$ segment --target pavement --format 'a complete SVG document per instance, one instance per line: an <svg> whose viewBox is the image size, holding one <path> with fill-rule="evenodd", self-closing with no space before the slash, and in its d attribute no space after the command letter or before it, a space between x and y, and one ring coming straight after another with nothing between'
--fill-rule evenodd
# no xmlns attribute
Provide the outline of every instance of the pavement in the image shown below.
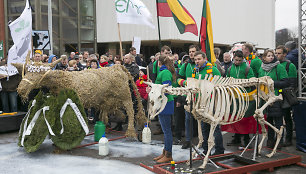
<svg viewBox="0 0 306 174"><path fill-rule="evenodd" d="M67 174L86 173L152 173L138 165L141 163L151 167L155 164L152 159L161 154L163 147L163 135L152 135L152 142L149 144L144 144L134 139L128 138L124 138L109 142L110 148L110 154L105 157L98 155L98 144L80 148L73 149L69 151L60 151L52 144L51 140L47 138L38 151L29 154L24 151L22 147L18 147L17 144L18 131L14 131L12 132L0 133L0 173L7 174L23 173L27 174L29 173L33 174L44 172L44 174L63 173ZM306 169L296 165L291 165L277 168L270 174L306 173ZM189 160L189 149L181 149L181 145L173 145L173 157L175 161ZM294 141L294 145L289 147L282 148L282 151L293 154L302 156L302 163L306 163L306 153L296 150L295 145L295 138ZM232 134L223 132L224 146L227 153L238 151L238 148L233 146L225 146L232 138ZM124 134L115 132L106 133L107 138L110 139L120 137ZM94 138L92 134L91 136L86 136L82 144L92 143ZM153 121L150 127L152 132L156 129L157 121ZM270 172L265 171L260 171L258 172L251 172L258 174ZM89 126L91 131L93 131L93 124ZM194 142L197 143L197 138L194 138ZM124 129L126 129L126 125L124 125Z"/></svg>

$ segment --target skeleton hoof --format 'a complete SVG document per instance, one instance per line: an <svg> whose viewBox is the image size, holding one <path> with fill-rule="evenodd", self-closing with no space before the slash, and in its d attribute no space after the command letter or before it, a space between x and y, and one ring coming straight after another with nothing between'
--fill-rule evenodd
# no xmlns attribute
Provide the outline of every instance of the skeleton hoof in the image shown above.
<svg viewBox="0 0 306 174"><path fill-rule="evenodd" d="M272 152L272 153L265 155L269 158L271 158L275 153Z"/></svg>
<svg viewBox="0 0 306 174"><path fill-rule="evenodd" d="M197 168L201 169L204 169L205 167L203 164Z"/></svg>

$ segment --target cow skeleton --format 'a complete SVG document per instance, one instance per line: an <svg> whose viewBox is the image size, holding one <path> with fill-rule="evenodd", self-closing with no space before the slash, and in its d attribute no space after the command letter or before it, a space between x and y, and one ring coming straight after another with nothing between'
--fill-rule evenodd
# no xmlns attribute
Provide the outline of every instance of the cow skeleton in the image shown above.
<svg viewBox="0 0 306 174"><path fill-rule="evenodd" d="M196 148L200 148L203 142L203 138L201 128L201 121L210 124L210 131L208 141L208 151L200 168L205 168L208 160L208 155L214 145L214 139L213 134L217 125L221 125L232 124L241 120L244 116L248 108L250 99L256 100L256 110L254 116L258 121L261 126L263 136L261 141L258 146L258 151L260 154L264 140L267 136L267 132L265 126L265 124L271 127L277 134L277 140L271 153L266 156L271 157L276 153L276 149L280 141L283 130L283 126L279 130L266 121L264 118L263 110L273 103L278 100L282 100L282 95L275 96L274 91L274 81L269 77L242 79L226 78L218 76L206 75L203 80L199 80L192 78L187 78L187 87L174 88L170 86L148 83L152 88L149 94L149 112L151 120L163 110L167 102L167 98L164 93L167 93L173 95L187 95L187 106L184 107L189 113L191 108L191 112L198 122L199 142ZM258 108L257 96L267 102L260 108ZM244 87L252 87L252 86L257 88L252 92L248 93ZM194 101L194 107L190 108L190 101ZM193 159L195 155L195 152L193 152ZM232 113L231 110L231 105L232 107Z"/></svg>

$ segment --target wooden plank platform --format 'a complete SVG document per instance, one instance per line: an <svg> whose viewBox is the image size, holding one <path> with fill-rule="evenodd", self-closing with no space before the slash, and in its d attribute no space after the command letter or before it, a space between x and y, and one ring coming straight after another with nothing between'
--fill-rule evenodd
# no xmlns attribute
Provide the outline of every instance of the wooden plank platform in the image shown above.
<svg viewBox="0 0 306 174"><path fill-rule="evenodd" d="M154 173L161 174L184 173L198 173L221 174L234 174L247 173L255 171L259 171L263 170L270 171L274 171L274 168L288 165L297 164L301 163L301 156L287 153L286 152L278 151L273 157L269 158L264 156L272 151L268 148L263 148L261 155L257 157L255 161L252 160L253 154L253 149L247 150L242 157L239 156L241 151L236 152L232 153L214 156L211 156L210 159L214 161L220 168L216 168L215 166L210 163L209 162L204 170L197 168L203 163L203 159L193 159L193 168L194 169L190 170L185 161L180 161L176 162L176 169L171 169L170 163L164 164L154 165L153 168L147 169L153 171ZM146 168L147 166L143 164L140 165Z"/></svg>

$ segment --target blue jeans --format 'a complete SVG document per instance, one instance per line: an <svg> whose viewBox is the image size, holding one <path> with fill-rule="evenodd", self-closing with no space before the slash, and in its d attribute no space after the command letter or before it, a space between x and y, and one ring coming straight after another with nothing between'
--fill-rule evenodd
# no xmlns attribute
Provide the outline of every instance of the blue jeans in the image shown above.
<svg viewBox="0 0 306 174"><path fill-rule="evenodd" d="M224 153L223 140L222 134L220 129L219 125L218 125L215 130L214 134L213 134L215 138L215 148L216 152L223 153ZM208 139L210 131L210 125L207 123L201 122L201 124L203 136L204 141L202 146L205 152L207 152L208 148Z"/></svg>
<svg viewBox="0 0 306 174"><path fill-rule="evenodd" d="M192 137L193 136L193 132L190 132L190 121L193 121L192 117L193 118L192 114L186 111L185 112L185 139L186 141L190 141L191 137L190 138L190 133ZM193 127L192 126L191 131L193 131Z"/></svg>
<svg viewBox="0 0 306 174"><path fill-rule="evenodd" d="M10 112L17 112L18 108L17 110L17 91L11 92L3 92L3 90L0 94L1 94L1 100L3 108L3 112L7 113Z"/></svg>
<svg viewBox="0 0 306 174"><path fill-rule="evenodd" d="M173 140L171 128L171 119L172 115L158 115L159 119L163 133L164 133L164 149L169 152L172 152L172 146Z"/></svg>

